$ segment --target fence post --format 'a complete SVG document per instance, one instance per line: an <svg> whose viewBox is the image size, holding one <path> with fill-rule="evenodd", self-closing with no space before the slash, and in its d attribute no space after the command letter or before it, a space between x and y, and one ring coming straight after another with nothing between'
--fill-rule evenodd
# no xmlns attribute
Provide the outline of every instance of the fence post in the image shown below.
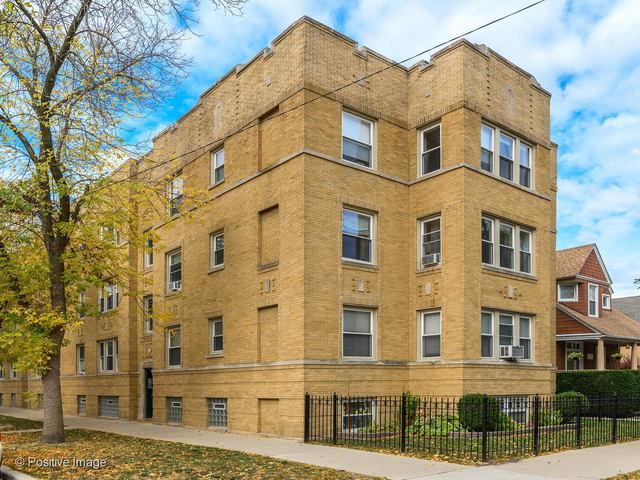
<svg viewBox="0 0 640 480"><path fill-rule="evenodd" d="M576 445L579 450L581 447L582 425L582 420L581 416L582 414L581 409L581 405L582 401L581 396L575 399L576 402L575 407L576 429Z"/></svg>
<svg viewBox="0 0 640 480"><path fill-rule="evenodd" d="M304 441L305 443L309 441L310 431L310 404L311 400L310 395L306 392L304 403Z"/></svg>
<svg viewBox="0 0 640 480"><path fill-rule="evenodd" d="M403 392L401 400L401 436L400 443L401 451L405 453L406 447L406 423L407 417L407 397L405 392Z"/></svg>
<svg viewBox="0 0 640 480"><path fill-rule="evenodd" d="M537 394L534 398L534 420L533 443L534 455L539 455L539 438L540 416L540 398Z"/></svg>
<svg viewBox="0 0 640 480"><path fill-rule="evenodd" d="M612 435L612 443L617 443L618 423L618 397L616 393L614 393L613 400L614 400L613 411Z"/></svg>
<svg viewBox="0 0 640 480"><path fill-rule="evenodd" d="M488 419L489 411L488 413L489 402L489 398L486 394L483 396L482 411L483 416L482 421L482 462L487 462L488 454L487 448L488 446Z"/></svg>
<svg viewBox="0 0 640 480"><path fill-rule="evenodd" d="M337 444L337 437L338 419L337 417L338 397L336 393L334 393L332 399L332 438L333 444Z"/></svg>

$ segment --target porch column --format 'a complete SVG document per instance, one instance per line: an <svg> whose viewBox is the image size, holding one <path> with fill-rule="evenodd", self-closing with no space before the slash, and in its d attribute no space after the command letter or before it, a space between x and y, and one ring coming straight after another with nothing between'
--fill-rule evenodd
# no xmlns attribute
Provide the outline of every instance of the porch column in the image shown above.
<svg viewBox="0 0 640 480"><path fill-rule="evenodd" d="M605 370L606 360L604 338L598 338L597 343L597 353L596 357L597 363L597 370Z"/></svg>
<svg viewBox="0 0 640 480"><path fill-rule="evenodd" d="M634 370L638 370L638 343L634 342L631 347L631 369Z"/></svg>

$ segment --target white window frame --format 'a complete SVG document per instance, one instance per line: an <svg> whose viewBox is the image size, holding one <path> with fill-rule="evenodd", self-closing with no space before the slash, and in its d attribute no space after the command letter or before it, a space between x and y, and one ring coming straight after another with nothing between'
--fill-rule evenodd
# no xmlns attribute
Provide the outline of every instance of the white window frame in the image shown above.
<svg viewBox="0 0 640 480"><path fill-rule="evenodd" d="M376 343L377 339L376 330L376 309L348 306L343 306L341 318L341 357L346 360L372 360L376 358ZM348 356L344 354L344 334L353 335L367 335L371 337L371 356ZM353 332L345 331L344 326L344 315L345 311L354 311L365 312L369 314L370 328L370 333L368 334L360 332Z"/></svg>
<svg viewBox="0 0 640 480"><path fill-rule="evenodd" d="M560 283L557 288L558 288L558 301L561 302L577 302L578 300L579 291L577 283L568 284L564 284ZM574 287L573 288L573 293L572 297L568 298L569 297L563 298L561 293L562 291L561 287L568 287L570 286Z"/></svg>
<svg viewBox="0 0 640 480"><path fill-rule="evenodd" d="M341 119L341 159L346 162L365 168L374 169L376 164L375 131L375 122L369 119L354 113L344 110L343 109ZM353 142L369 146L371 150L371 157L369 166L361 163L350 160L344 158L344 139L346 138ZM345 135L344 128L344 120L345 116L351 117L369 124L369 144L364 144L358 140L352 138Z"/></svg>
<svg viewBox="0 0 640 480"><path fill-rule="evenodd" d="M142 301L143 305L143 313L144 333L149 334L153 333L153 306L154 298L152 294L144 295ZM148 304L150 300L150 305Z"/></svg>
<svg viewBox="0 0 640 480"><path fill-rule="evenodd" d="M418 257L417 259L418 269L431 268L439 266L442 264L442 218L440 214L420 219L418 222L418 230L417 253ZM427 266L423 266L422 261L424 254L423 250L425 234L424 232L424 228L427 223L434 221L435 220L439 220L439 229L434 231L439 233L440 236L438 241L439 245L438 258L438 262L432 265Z"/></svg>
<svg viewBox="0 0 640 480"><path fill-rule="evenodd" d="M516 248L516 240L517 236L516 229L515 225L507 222L499 221L498 224L497 231L498 261L496 266L502 269L514 271L516 270L517 263ZM502 248L509 249L511 250L512 267L507 267L502 265ZM502 244L501 239L502 235L501 235L503 227L511 229L511 245Z"/></svg>
<svg viewBox="0 0 640 480"><path fill-rule="evenodd" d="M86 348L84 343L76 344L76 371L78 375L85 375L86 371ZM84 355L80 356L80 352L81 348L83 350L83 354Z"/></svg>
<svg viewBox="0 0 640 480"><path fill-rule="evenodd" d="M594 318L599 316L599 287L597 284L589 283L587 289L587 312L589 317L594 317ZM590 305L592 301L595 307L595 311L592 315ZM595 298L591 299L591 293L593 287L594 291L594 297Z"/></svg>
<svg viewBox="0 0 640 480"><path fill-rule="evenodd" d="M110 373L118 371L118 342L117 338L109 338L111 339L100 340L96 343L98 343L97 353L98 357L98 365L99 373ZM107 360L110 356L113 358L113 369L107 369ZM112 355L107 355L108 344L112 344Z"/></svg>
<svg viewBox="0 0 640 480"><path fill-rule="evenodd" d="M439 360L442 356L442 313L440 309L432 309L428 310L423 310L418 312L418 330L420 333L418 341L419 342L418 349L418 361L430 361ZM423 339L430 336L439 337L439 355L425 356L423 343ZM433 314L438 314L438 333L426 334L424 330L424 316Z"/></svg>
<svg viewBox="0 0 640 480"><path fill-rule="evenodd" d="M489 172L493 172L495 160L495 128L484 123L481 124L480 143L481 152L480 163L481 169ZM491 132L491 150L483 147L482 142L482 129L486 129ZM482 150L485 150L491 153L489 169L488 170L482 167Z"/></svg>
<svg viewBox="0 0 640 480"><path fill-rule="evenodd" d="M530 340L530 358L517 360L521 363L534 363L536 334L535 329L535 315L505 311L488 309L482 308L480 318L480 338L490 335L482 333L482 314L487 314L491 315L492 333L492 356L488 357L482 356L482 344L480 340L480 358L483 360L499 360L505 362L508 360L500 359L500 316L507 316L511 318L512 322L512 341L511 345L520 345L521 338ZM529 337L520 337L520 319L525 318L529 319Z"/></svg>
<svg viewBox="0 0 640 480"><path fill-rule="evenodd" d="M143 267L148 268L153 266L154 262L154 253L153 249L154 247L154 243L153 238L147 236L144 240L144 244Z"/></svg>
<svg viewBox="0 0 640 480"><path fill-rule="evenodd" d="M171 325L166 328L166 368L180 368L182 365L182 332L181 325ZM170 362L170 353L171 349L179 349L180 356L180 360L179 364L171 365ZM171 332L178 330L180 337L180 341L179 345L171 345L171 338L175 338L175 335L172 336Z"/></svg>
<svg viewBox="0 0 640 480"><path fill-rule="evenodd" d="M418 178L426 175L432 174L442 169L442 127L441 123L437 123L424 128L419 131L419 141L420 149L418 157ZM424 154L429 153L436 150L440 150L440 164L438 168L430 172L424 172L423 158ZM436 147L425 151L424 138L424 134L437 128L439 129L439 145Z"/></svg>
<svg viewBox="0 0 640 480"><path fill-rule="evenodd" d="M569 364L569 359L568 357L570 353L576 352L583 353L583 358L578 359L578 370L584 370L584 341L566 341L565 344L565 356L564 354L565 368L567 370L574 370L573 365L573 359L571 367Z"/></svg>
<svg viewBox="0 0 640 480"><path fill-rule="evenodd" d="M609 294L603 293L602 296L602 308L605 310L611 310L611 295ZM607 301L605 305L605 297Z"/></svg>
<svg viewBox="0 0 640 480"><path fill-rule="evenodd" d="M376 220L376 214L365 212L351 207L343 206L341 213L341 233L340 237L341 245L341 256L344 248L343 243L343 236L346 235L359 238L365 238L349 233L345 234L344 227L344 212L347 211L370 218L370 230L371 238L368 239L370 243L370 260L366 261L342 256L342 261L351 262L368 265L376 265L376 229L377 225Z"/></svg>
<svg viewBox="0 0 640 480"><path fill-rule="evenodd" d="M182 291L183 283L183 262L182 248L176 248L166 253L165 259L166 269L166 290L167 294L176 293ZM180 254L180 288L176 289L170 289L171 279L171 257L177 254Z"/></svg>
<svg viewBox="0 0 640 480"><path fill-rule="evenodd" d="M535 276L536 272L535 264L536 260L536 237L535 230L509 221L505 221L488 215L482 215L480 229L481 242L480 243L481 249L480 253L481 261L483 265L498 269L503 271L516 273L529 276ZM500 229L501 225L508 226L512 229L512 247L506 247L513 249L513 268L502 267L500 261L501 248L500 237ZM525 272L520 269L520 231L527 232L530 236L531 272ZM491 222L492 226L492 263L485 263L482 257L482 247L484 243L490 243L482 238L482 220Z"/></svg>
<svg viewBox="0 0 640 480"><path fill-rule="evenodd" d="M18 379L18 376L19 372L13 365L13 363L10 363L9 366L9 378L12 379Z"/></svg>
<svg viewBox="0 0 640 480"><path fill-rule="evenodd" d="M535 153L536 149L533 144L518 137L518 136L504 130L487 122L482 121L480 131L480 170L490 173L507 182L519 185L521 187L530 190L534 190L535 186ZM513 148L513 179L510 180L500 175L500 139L502 135L510 138L514 141ZM483 127L493 132L492 143L491 170L482 169L482 129ZM529 149L529 174L530 186L523 185L520 176L520 172L521 160L520 156L521 150L521 144Z"/></svg>
<svg viewBox="0 0 640 480"><path fill-rule="evenodd" d="M224 255L225 251L224 244L224 232L220 231L210 235L210 269L216 268L220 268L224 266ZM222 236L223 245L222 249L216 250L216 239ZM223 258L221 263L216 263L216 252L222 250L222 254Z"/></svg>
<svg viewBox="0 0 640 480"><path fill-rule="evenodd" d="M533 181L532 173L533 173L532 167L533 151L533 147L527 143L523 141L518 141L519 144L518 149L518 184L525 188L530 188ZM521 175L521 171L522 167L528 170L529 175L529 185L525 185L523 182L523 176ZM528 159L529 163L528 166L522 163L522 150L523 148L528 150Z"/></svg>
<svg viewBox="0 0 640 480"><path fill-rule="evenodd" d="M370 425L375 422L377 417L376 406L376 399L365 397L352 397L343 400L342 403L341 422L340 427L342 432L356 432L363 428ZM345 423L349 424L349 421L345 422L345 419L354 418L359 418L361 417L368 418L369 420L366 425L353 427L347 428L346 427ZM351 411L350 404L368 404L370 410L362 412L356 409L354 414Z"/></svg>
<svg viewBox="0 0 640 480"><path fill-rule="evenodd" d="M100 289L99 298L99 307L100 313L105 313L117 309L119 305L119 295L118 286L115 284L109 284L104 287ZM112 305L109 309L109 298L112 298Z"/></svg>
<svg viewBox="0 0 640 480"><path fill-rule="evenodd" d="M5 378L4 366L4 362L0 362L0 380L4 380ZM1 402L0 401L0 406L2 406Z"/></svg>
<svg viewBox="0 0 640 480"><path fill-rule="evenodd" d="M87 306L87 302L86 298L87 294L86 290L82 290L84 291L80 291L78 296L77 317L79 319L83 319L87 317L87 313L86 310Z"/></svg>
<svg viewBox="0 0 640 480"><path fill-rule="evenodd" d="M175 216L179 214L179 210L184 200L184 180L182 175L182 171L177 171L167 182L168 215L171 217ZM175 201L177 205L173 206Z"/></svg>
<svg viewBox="0 0 640 480"><path fill-rule="evenodd" d="M210 320L210 355L222 355L224 351L224 324L223 317L218 317ZM215 349L215 338L221 338L223 343L223 349ZM216 336L215 325L219 323L222 327L222 333Z"/></svg>
<svg viewBox="0 0 640 480"><path fill-rule="evenodd" d="M518 257L517 259L519 270L522 273L531 274L533 270L533 232L530 230L523 227L518 227L517 237L517 245ZM529 235L529 250L527 251L522 249L522 245L521 238L523 233ZM529 271L522 270L522 258L523 254L529 254Z"/></svg>
<svg viewBox="0 0 640 480"><path fill-rule="evenodd" d="M225 151L224 147L223 147L216 150L211 153L211 160L210 185L216 185L224 182L225 178ZM221 178L216 180L216 174L221 170ZM221 161L218 160L221 158Z"/></svg>

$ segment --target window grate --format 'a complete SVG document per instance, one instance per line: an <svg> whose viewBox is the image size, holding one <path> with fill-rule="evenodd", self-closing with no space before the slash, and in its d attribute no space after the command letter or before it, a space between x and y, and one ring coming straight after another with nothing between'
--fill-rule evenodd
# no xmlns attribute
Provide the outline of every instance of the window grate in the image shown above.
<svg viewBox="0 0 640 480"><path fill-rule="evenodd" d="M207 398L208 406L208 425L214 427L227 427L227 398Z"/></svg>
<svg viewBox="0 0 640 480"><path fill-rule="evenodd" d="M77 398L77 411L78 415L86 415L86 395L78 395Z"/></svg>
<svg viewBox="0 0 640 480"><path fill-rule="evenodd" d="M173 423L182 424L182 414L183 410L182 405L182 397L167 397L167 423Z"/></svg>
<svg viewBox="0 0 640 480"><path fill-rule="evenodd" d="M119 416L119 397L113 396L99 396L99 416L105 417L118 418Z"/></svg>

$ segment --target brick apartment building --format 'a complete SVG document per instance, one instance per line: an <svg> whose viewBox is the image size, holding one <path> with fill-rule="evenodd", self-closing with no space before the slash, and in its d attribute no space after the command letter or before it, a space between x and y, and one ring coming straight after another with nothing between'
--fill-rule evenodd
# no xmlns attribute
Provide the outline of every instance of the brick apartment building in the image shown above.
<svg viewBox="0 0 640 480"><path fill-rule="evenodd" d="M236 67L205 92L190 111L156 137L151 152L130 167L145 172L150 182L165 182L173 208L140 212L141 229L153 232L153 250L140 251L124 244L144 279L134 286L145 293L134 299L115 286L87 295L86 302L99 304L102 315L85 318L84 327L68 333L63 358L63 400L66 413L79 413L302 437L305 393L458 395L471 392L499 394L551 393L555 385L555 288L556 146L550 140L550 94L529 74L485 46L460 41L436 53L430 61L405 68L308 17L302 17L247 63ZM501 346L520 345L520 360L503 359ZM8 393L13 381L0 381L0 390ZM150 166L177 157L172 161L147 171Z"/></svg>

